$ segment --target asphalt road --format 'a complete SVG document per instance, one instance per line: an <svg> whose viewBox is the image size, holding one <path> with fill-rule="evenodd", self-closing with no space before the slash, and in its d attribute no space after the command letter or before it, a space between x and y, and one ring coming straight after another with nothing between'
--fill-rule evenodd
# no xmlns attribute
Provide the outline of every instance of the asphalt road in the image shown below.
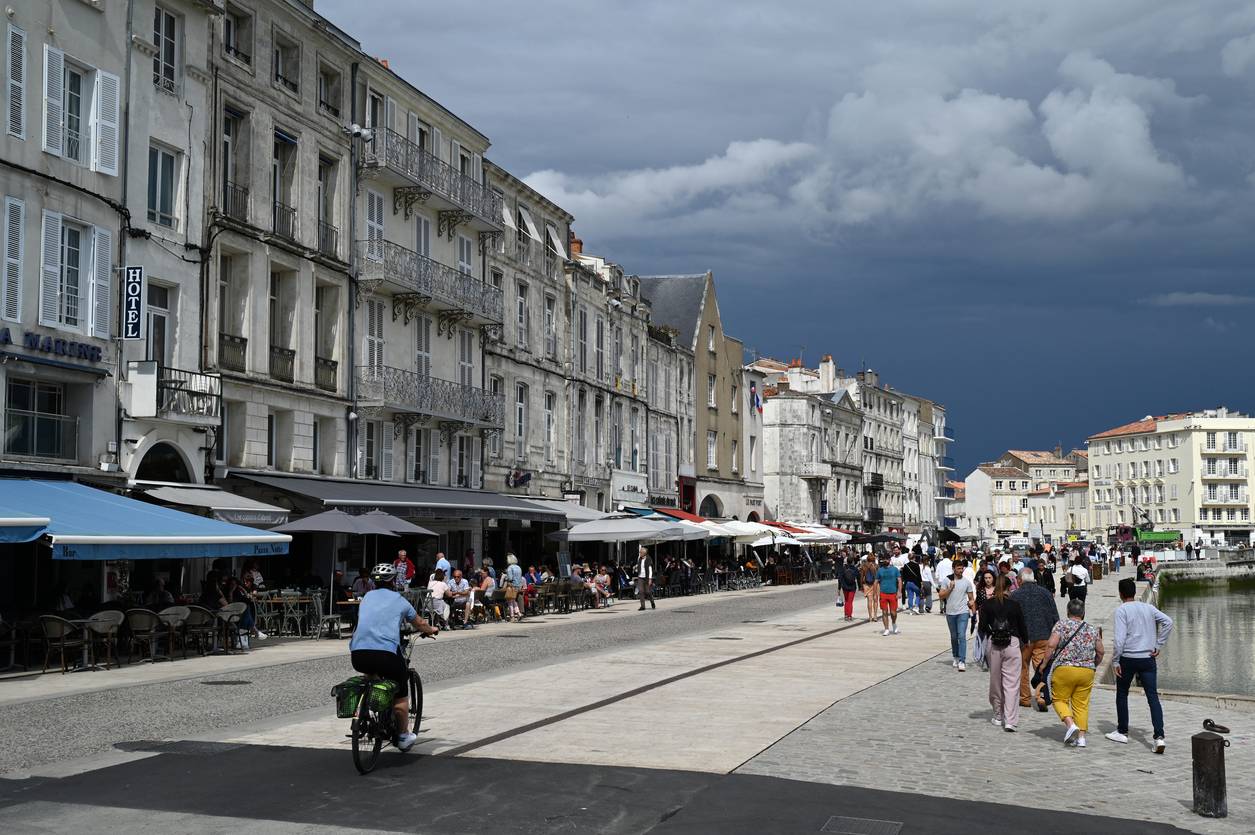
<svg viewBox="0 0 1255 835"><path fill-rule="evenodd" d="M184 739L222 729L252 724L323 705L333 710L330 688L351 674L346 641L343 656L252 669L219 675L111 689L0 707L0 721L7 731L0 735L0 774L110 751L119 743L158 739ZM456 641L420 641L414 645L414 666L428 683L486 673L654 639L725 627L746 620L775 616L792 609L832 603L834 585L826 582L773 593L749 591L726 596L692 598L692 605L637 613L632 603L618 604L627 614L604 615L594 611L541 618L547 626L525 637L507 637L505 632L487 625Z"/></svg>

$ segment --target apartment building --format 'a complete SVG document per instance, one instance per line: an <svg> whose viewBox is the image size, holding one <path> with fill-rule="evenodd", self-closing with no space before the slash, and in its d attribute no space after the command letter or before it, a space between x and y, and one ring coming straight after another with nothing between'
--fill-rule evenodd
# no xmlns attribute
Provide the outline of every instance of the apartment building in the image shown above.
<svg viewBox="0 0 1255 835"><path fill-rule="evenodd" d="M858 372L852 377L846 377L839 369L837 385L848 392L864 416L862 443L863 455L864 523L867 530L876 531L884 528L902 530L905 523L904 506L904 446L903 437L904 401L900 393L881 383L878 373L870 369Z"/></svg>
<svg viewBox="0 0 1255 835"><path fill-rule="evenodd" d="M903 522L905 531L912 533L921 533L925 507L929 512L928 516L932 517L933 501L926 501L921 489L920 454L922 425L920 412L921 402L916 398L902 393L902 425L901 430L903 454L902 467L902 480Z"/></svg>
<svg viewBox="0 0 1255 835"><path fill-rule="evenodd" d="M680 345L675 329L651 325L648 329L646 387L649 412L647 437L649 482L649 506L681 508L681 479L687 479L692 486L694 477L693 456L694 399L690 381L693 374L693 355L688 348ZM747 455L752 463L755 451L751 440ZM693 506L691 491L686 505Z"/></svg>
<svg viewBox="0 0 1255 835"><path fill-rule="evenodd" d="M953 458L948 454L949 444L954 442L954 431L948 422L946 410L941 404L922 398L915 397L919 402L919 476L921 495L921 529L925 531L931 528L957 527L946 510L953 496L946 491L947 483L954 470Z"/></svg>
<svg viewBox="0 0 1255 835"><path fill-rule="evenodd" d="M500 326L486 329L485 356L489 393L504 397L508 403L505 431L489 432L484 487L505 492L559 498L569 489L572 470L572 431L571 396L568 378L573 352L572 308L568 300L565 266L572 216L502 168L485 161L488 186L501 198L504 234L494 237L487 248L488 284L491 290L509 299L508 312Z"/></svg>
<svg viewBox="0 0 1255 835"><path fill-rule="evenodd" d="M964 482L964 507L968 520L968 531L984 540L1024 535L1028 526L1028 499L1031 488L1031 479L1028 472L1012 467L1000 466L996 464L981 464L968 475Z"/></svg>
<svg viewBox="0 0 1255 835"><path fill-rule="evenodd" d="M741 476L744 484L743 505L746 519L757 521L766 518L764 457L763 452L763 442L765 427L761 394L765 386L766 374L746 364L741 369L741 381L738 387L739 394L743 399L740 409L742 414L741 427L742 434L739 449L741 453Z"/></svg>
<svg viewBox="0 0 1255 835"><path fill-rule="evenodd" d="M0 187L5 205L4 274L0 294L0 389L3 393L6 431L0 463L8 472L104 476L118 469L120 437L117 421L117 380L122 366L117 345L117 266L126 260L127 203L142 205L142 194L128 195L129 166L143 170L145 161L131 159L122 139L127 54L125 5L26 1L9 7L5 23L6 102ZM143 210L134 212L136 226L143 226Z"/></svg>
<svg viewBox="0 0 1255 835"><path fill-rule="evenodd" d="M1247 545L1252 539L1251 500L1251 452L1255 419L1221 408L1147 417L1091 436L1088 440L1089 464L1089 496L1093 533L1102 534L1111 526L1152 523L1156 528L1179 530L1186 540Z"/></svg>
<svg viewBox="0 0 1255 835"><path fill-rule="evenodd" d="M1070 457L1063 457L1061 449L1057 448L1053 451L1027 450L1009 450L996 461L998 466L1017 468L1028 473L1034 489L1056 483L1075 480L1077 473L1077 463Z"/></svg>

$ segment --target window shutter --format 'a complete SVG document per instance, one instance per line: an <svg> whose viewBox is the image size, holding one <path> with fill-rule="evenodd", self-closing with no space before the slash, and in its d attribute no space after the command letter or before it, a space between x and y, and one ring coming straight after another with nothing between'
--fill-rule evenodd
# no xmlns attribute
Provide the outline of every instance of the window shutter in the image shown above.
<svg viewBox="0 0 1255 835"><path fill-rule="evenodd" d="M358 421L356 436L356 446L357 476L360 480L366 478L365 455L365 425L360 421Z"/></svg>
<svg viewBox="0 0 1255 835"><path fill-rule="evenodd" d="M92 294L92 335L104 339L109 338L111 317L112 235L110 231L98 227L94 228Z"/></svg>
<svg viewBox="0 0 1255 835"><path fill-rule="evenodd" d="M393 480L393 467L394 423L386 420L382 425L381 438L381 480L387 482Z"/></svg>
<svg viewBox="0 0 1255 835"><path fill-rule="evenodd" d="M381 193L367 190L367 215L366 219L367 231L367 247L366 258L376 261L383 261L384 217L384 199Z"/></svg>
<svg viewBox="0 0 1255 835"><path fill-rule="evenodd" d="M416 444L415 440L417 431L415 427L411 426L406 430L406 440L405 459L403 477L404 482L412 482L417 469L416 462Z"/></svg>
<svg viewBox="0 0 1255 835"><path fill-rule="evenodd" d="M20 139L25 139L25 112L24 93L26 58L26 36L24 31L10 25L8 31L8 133Z"/></svg>
<svg viewBox="0 0 1255 835"><path fill-rule="evenodd" d="M474 154L472 157L472 176L475 182L482 184L483 182L482 169L482 157L478 154Z"/></svg>
<svg viewBox="0 0 1255 835"><path fill-rule="evenodd" d="M43 151L61 157L63 153L64 93L64 56L63 52L45 43L44 54L44 128Z"/></svg>
<svg viewBox="0 0 1255 835"><path fill-rule="evenodd" d="M384 121L387 129L394 132L396 128L395 121L395 100L390 97L385 97Z"/></svg>
<svg viewBox="0 0 1255 835"><path fill-rule="evenodd" d="M427 434L427 443L429 454L427 474L427 482L430 484L439 484L440 460L440 435L438 430L424 430Z"/></svg>
<svg viewBox="0 0 1255 835"><path fill-rule="evenodd" d="M97 70L95 92L93 103L93 143L92 168L97 172L113 176L117 175L119 140L119 110L120 84L118 76L102 71Z"/></svg>
<svg viewBox="0 0 1255 835"><path fill-rule="evenodd" d="M443 159L443 137L439 128L434 125L432 127L432 135L433 139L431 153L437 160Z"/></svg>
<svg viewBox="0 0 1255 835"><path fill-rule="evenodd" d="M482 440L477 437L471 438L472 452L472 462L469 486L478 489L482 488Z"/></svg>
<svg viewBox="0 0 1255 835"><path fill-rule="evenodd" d="M61 251L62 221L61 214L45 211L43 215L41 246L41 268L39 310L38 319L40 325L55 326L58 321L61 265L60 263Z"/></svg>
<svg viewBox="0 0 1255 835"><path fill-rule="evenodd" d="M3 319L15 322L21 321L21 299L24 219L24 202L11 198L5 198L5 240L3 294Z"/></svg>

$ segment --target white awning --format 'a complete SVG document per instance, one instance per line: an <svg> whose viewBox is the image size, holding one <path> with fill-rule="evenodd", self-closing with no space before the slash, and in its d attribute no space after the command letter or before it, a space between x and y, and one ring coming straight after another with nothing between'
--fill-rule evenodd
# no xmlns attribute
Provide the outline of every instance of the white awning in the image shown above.
<svg viewBox="0 0 1255 835"><path fill-rule="evenodd" d="M518 211L524 222L524 225L528 235L538 242L543 244L543 239L540 235L534 222L526 209L519 207Z"/></svg>
<svg viewBox="0 0 1255 835"><path fill-rule="evenodd" d="M211 486L200 485L174 486L165 485L146 489L146 494L153 499L168 504L206 509L213 518L236 524L266 527L271 527L287 522L288 513L286 509L267 504Z"/></svg>
<svg viewBox="0 0 1255 835"><path fill-rule="evenodd" d="M502 206L502 217L504 225L511 229L517 230L517 225L510 207L503 199Z"/></svg>
<svg viewBox="0 0 1255 835"><path fill-rule="evenodd" d="M564 260L568 258L566 251L558 235L557 231L554 226L547 225L546 230L548 234L549 240L560 258Z"/></svg>

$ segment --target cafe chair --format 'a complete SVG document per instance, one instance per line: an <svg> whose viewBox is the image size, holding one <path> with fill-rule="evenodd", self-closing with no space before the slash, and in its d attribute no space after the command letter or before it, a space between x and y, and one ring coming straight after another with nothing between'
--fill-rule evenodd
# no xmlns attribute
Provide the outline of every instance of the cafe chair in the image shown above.
<svg viewBox="0 0 1255 835"><path fill-rule="evenodd" d="M158 614L169 630L169 646L171 655L173 655L176 637L180 637L183 649L183 658L187 659L187 640L182 631L190 613L189 606L172 606L161 610Z"/></svg>
<svg viewBox="0 0 1255 835"><path fill-rule="evenodd" d="M128 659L134 660L134 651L137 646L142 648L147 647L147 660L151 663L161 659L169 660L169 656L159 656L157 652L158 644L164 634L168 632L167 627L157 613L146 609L129 609L124 615L130 634L128 649Z"/></svg>
<svg viewBox="0 0 1255 835"><path fill-rule="evenodd" d="M330 637L332 628L334 630L334 638L342 638L343 618L339 612L333 612L327 615L323 610L323 595L314 595L313 600L314 611L317 627L313 635L314 639L321 639L325 631Z"/></svg>
<svg viewBox="0 0 1255 835"><path fill-rule="evenodd" d="M81 651L84 646L83 632L80 628L66 619L55 615L43 615L39 618L44 637L45 649L44 674L48 669L48 664L54 652L59 652L62 674L69 670L65 650Z"/></svg>
<svg viewBox="0 0 1255 835"><path fill-rule="evenodd" d="M223 640L223 651L229 654L233 649L243 652L247 650L247 646L241 635L240 622L247 610L247 604L243 602L235 602L223 607L218 611L217 616L221 627Z"/></svg>
<svg viewBox="0 0 1255 835"><path fill-rule="evenodd" d="M111 669L110 660L115 665L121 665L116 651L120 628L125 619L125 614L118 610L104 610L93 616L86 625L85 637L91 641L91 655L94 663L95 659L101 656L97 655L98 646L103 655L106 669Z"/></svg>
<svg viewBox="0 0 1255 835"><path fill-rule="evenodd" d="M194 642L200 655L204 656L213 649L215 636L218 629L218 623L216 615L207 608L193 605L187 607L188 613L183 622L183 632L185 651L188 644Z"/></svg>

